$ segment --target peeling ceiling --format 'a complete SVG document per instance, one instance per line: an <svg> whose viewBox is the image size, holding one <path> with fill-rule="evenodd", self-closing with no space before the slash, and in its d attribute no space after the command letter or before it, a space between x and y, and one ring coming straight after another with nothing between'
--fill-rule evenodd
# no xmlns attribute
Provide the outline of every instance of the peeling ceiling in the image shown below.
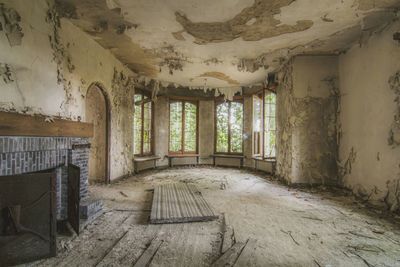
<svg viewBox="0 0 400 267"><path fill-rule="evenodd" d="M59 13L91 36L102 46L110 51L121 61L139 75L162 82L194 88L225 88L252 85L262 83L268 73L278 68L291 56L301 54L339 53L347 49L355 42L360 41L397 17L395 8L400 6L400 0L218 0L87 0L56 0Z"/></svg>

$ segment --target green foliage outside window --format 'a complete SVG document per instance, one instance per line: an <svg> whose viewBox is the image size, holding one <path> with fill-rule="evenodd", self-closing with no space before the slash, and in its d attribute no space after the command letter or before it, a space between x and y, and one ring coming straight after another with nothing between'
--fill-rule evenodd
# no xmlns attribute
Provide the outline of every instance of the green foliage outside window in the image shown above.
<svg viewBox="0 0 400 267"><path fill-rule="evenodd" d="M197 106L191 103L185 102L185 136L184 141L185 151L190 151L195 152L196 150L196 139L197 131L196 127L197 121Z"/></svg>
<svg viewBox="0 0 400 267"><path fill-rule="evenodd" d="M216 127L217 131L216 136L216 153L242 153L243 149L243 104L238 102L224 102L216 106Z"/></svg>
<svg viewBox="0 0 400 267"><path fill-rule="evenodd" d="M197 105L193 103L184 101L174 101L170 103L170 136L169 151L177 153L191 152L195 153L197 150Z"/></svg>
<svg viewBox="0 0 400 267"><path fill-rule="evenodd" d="M227 102L217 105L216 112L217 135L216 150L218 152L228 152L228 134L229 136L228 130L229 108L229 104L230 103Z"/></svg>
<svg viewBox="0 0 400 267"><path fill-rule="evenodd" d="M142 110L141 105L135 103L139 103L142 99L142 95L136 94L134 97L135 106L134 117L134 154L141 154L141 145L142 127Z"/></svg>
<svg viewBox="0 0 400 267"><path fill-rule="evenodd" d="M174 102L170 103L170 139L169 150L173 152L177 152L181 151L182 147L181 148L182 144L181 140L182 136L182 102Z"/></svg>
<svg viewBox="0 0 400 267"><path fill-rule="evenodd" d="M265 111L264 116L265 114L264 123L264 157L269 158L276 156L276 94L269 92L265 93L264 105Z"/></svg>
<svg viewBox="0 0 400 267"><path fill-rule="evenodd" d="M147 96L140 94L135 94L134 99L135 106L134 115L134 155L141 155L150 154L152 151L151 143L152 129L152 103Z"/></svg>

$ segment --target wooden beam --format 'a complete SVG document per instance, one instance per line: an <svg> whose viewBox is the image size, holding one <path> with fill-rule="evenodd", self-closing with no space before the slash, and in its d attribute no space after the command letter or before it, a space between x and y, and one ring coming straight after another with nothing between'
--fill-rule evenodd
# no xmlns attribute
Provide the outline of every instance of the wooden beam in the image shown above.
<svg viewBox="0 0 400 267"><path fill-rule="evenodd" d="M0 136L22 136L45 137L93 137L93 124L89 123L76 122L60 119L55 119L50 121L46 121L46 117L37 115L33 116L15 113L4 112L0 112Z"/></svg>

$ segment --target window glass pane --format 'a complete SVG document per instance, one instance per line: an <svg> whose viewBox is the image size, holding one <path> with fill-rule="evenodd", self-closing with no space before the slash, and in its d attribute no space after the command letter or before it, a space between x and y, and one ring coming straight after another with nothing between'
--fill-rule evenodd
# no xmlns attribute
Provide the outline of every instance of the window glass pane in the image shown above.
<svg viewBox="0 0 400 267"><path fill-rule="evenodd" d="M171 102L170 105L170 141L169 148L170 146L170 151L174 152L178 152L182 150L181 144L182 140L182 102Z"/></svg>
<svg viewBox="0 0 400 267"><path fill-rule="evenodd" d="M135 94L134 99L135 106L134 115L134 154L140 154L141 152L141 142L142 124L142 110L140 102L142 99L142 95L139 94Z"/></svg>
<svg viewBox="0 0 400 267"><path fill-rule="evenodd" d="M196 150L196 136L197 130L196 126L197 120L197 106L191 103L185 102L185 137L184 150L187 152L195 152Z"/></svg>
<svg viewBox="0 0 400 267"><path fill-rule="evenodd" d="M228 120L229 104L230 103L227 102L217 105L216 112L216 126L217 130L216 143L216 152L228 152Z"/></svg>
<svg viewBox="0 0 400 267"><path fill-rule="evenodd" d="M275 157L276 155L276 117L275 119L276 113L276 96L275 94L270 92L266 92L265 95L265 119L264 132L265 130L264 139L264 156L267 157Z"/></svg>
<svg viewBox="0 0 400 267"><path fill-rule="evenodd" d="M243 104L241 103L235 102L231 102L230 118L231 136L231 151L229 152L236 153L240 153L242 152L243 136Z"/></svg>
<svg viewBox="0 0 400 267"><path fill-rule="evenodd" d="M143 152L144 154L148 154L151 153L151 138L152 114L152 103L150 102L148 102L144 104L144 109L143 128Z"/></svg>

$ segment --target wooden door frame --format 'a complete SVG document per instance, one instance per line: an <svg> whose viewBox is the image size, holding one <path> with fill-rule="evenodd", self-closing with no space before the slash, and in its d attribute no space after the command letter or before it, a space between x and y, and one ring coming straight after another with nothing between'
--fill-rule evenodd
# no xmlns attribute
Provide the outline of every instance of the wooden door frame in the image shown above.
<svg viewBox="0 0 400 267"><path fill-rule="evenodd" d="M107 184L111 182L110 171L110 163L111 145L111 141L110 143L111 137L111 103L110 98L109 98L104 86L100 83L98 82L94 82L88 87L86 95L87 95L89 91L92 88L96 87L101 93L102 94L105 101L106 109L106 158L105 179L105 183L108 183Z"/></svg>

